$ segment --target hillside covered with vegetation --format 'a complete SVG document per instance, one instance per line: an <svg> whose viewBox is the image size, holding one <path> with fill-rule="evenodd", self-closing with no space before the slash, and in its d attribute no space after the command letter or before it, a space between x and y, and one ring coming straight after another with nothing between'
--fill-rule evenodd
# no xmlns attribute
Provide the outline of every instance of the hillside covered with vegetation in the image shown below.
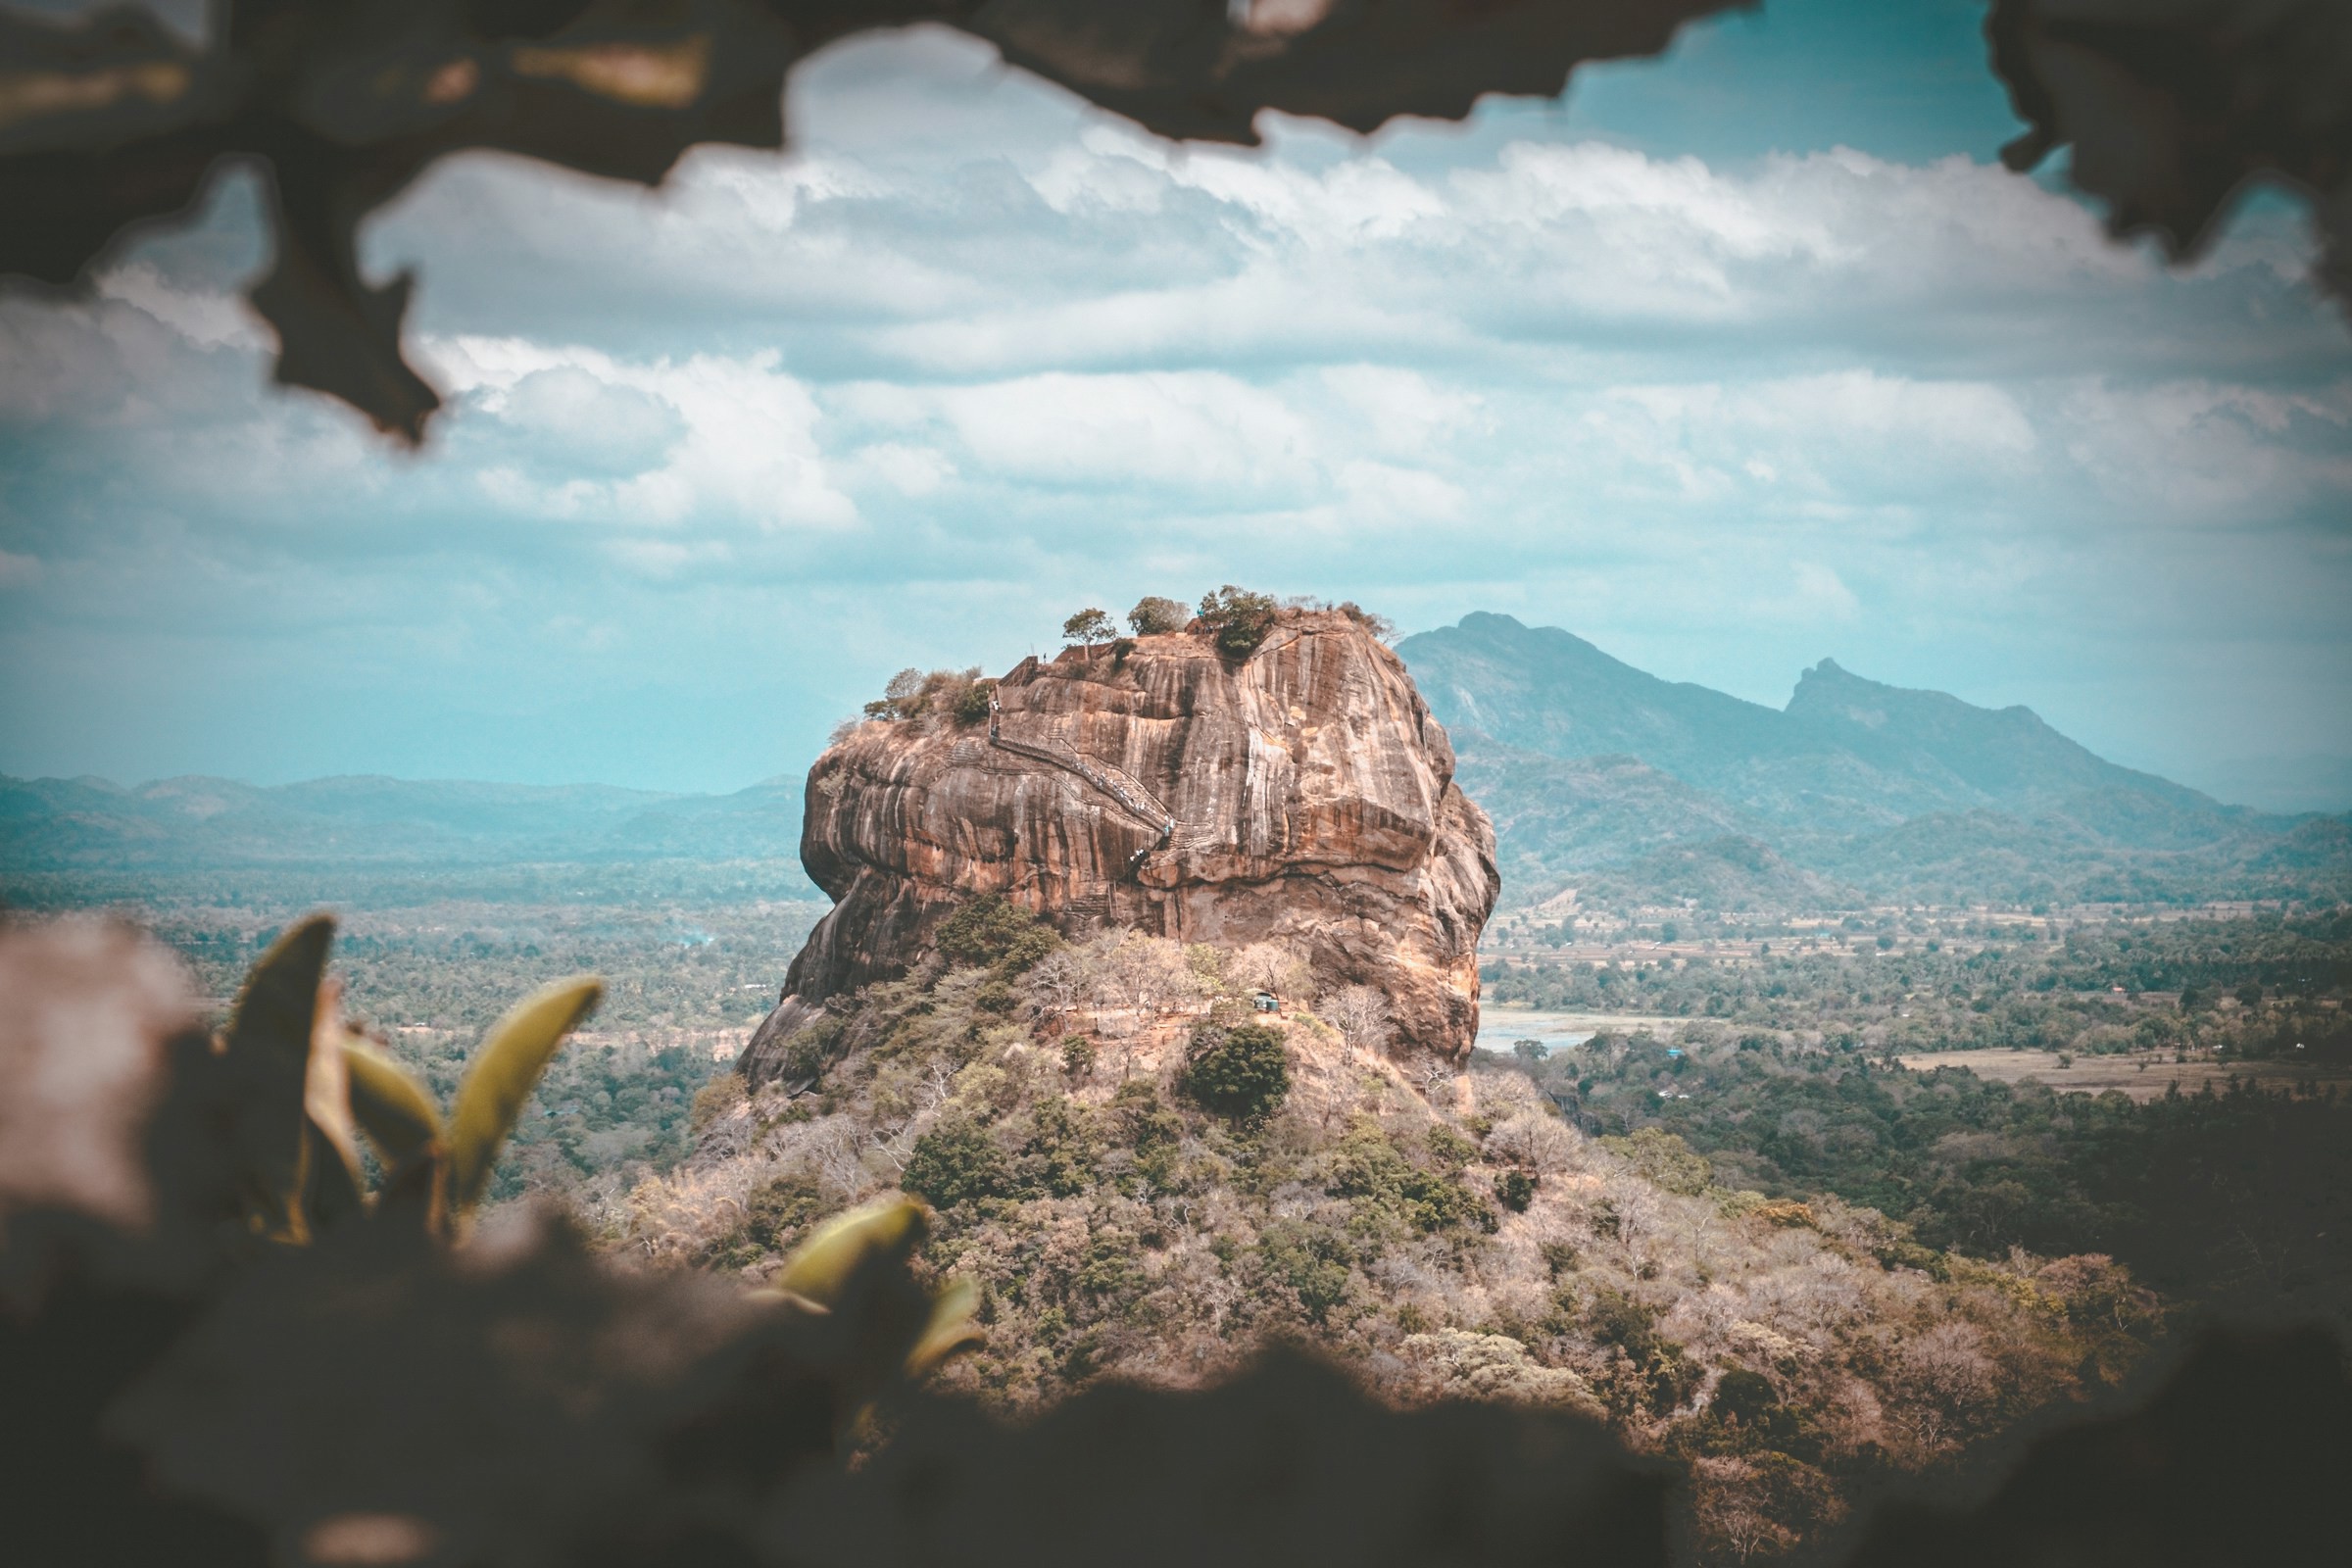
<svg viewBox="0 0 2352 1568"><path fill-rule="evenodd" d="M800 1097L716 1078L700 1100L696 1152L602 1214L610 1243L632 1254L763 1279L820 1216L892 1188L923 1198L938 1215L933 1266L978 1284L985 1344L945 1375L1004 1407L1036 1408L1102 1378L1179 1386L1214 1379L1271 1341L1301 1340L1337 1356L1388 1396L1410 1402L1458 1394L1592 1411L1639 1446L1693 1462L1697 1523L1711 1560L1737 1560L1819 1530L1876 1479L1940 1466L2034 1412L2092 1396L2126 1374L2162 1328L2164 1304L2109 1257L1924 1246L1903 1223L1821 1190L1802 1202L1769 1196L1654 1129L1617 1140L1580 1132L1516 1065L1483 1062L1463 1073L1408 1065L1380 1050L1377 1023L1292 975L1278 1015L1255 1010L1259 956L1115 934L1073 948L999 906L943 940L944 956L806 1030L796 1043L814 1088Z"/></svg>

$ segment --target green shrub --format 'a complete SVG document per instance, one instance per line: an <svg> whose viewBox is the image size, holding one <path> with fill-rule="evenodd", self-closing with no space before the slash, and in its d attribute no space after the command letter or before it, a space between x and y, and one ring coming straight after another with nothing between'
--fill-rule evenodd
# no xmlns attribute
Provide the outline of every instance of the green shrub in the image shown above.
<svg viewBox="0 0 2352 1568"><path fill-rule="evenodd" d="M697 1092L691 1103L688 1127L697 1135L710 1124L744 1103L747 1098L747 1085L740 1073L730 1069L716 1074Z"/></svg>
<svg viewBox="0 0 2352 1568"><path fill-rule="evenodd" d="M1180 602L1159 596L1146 596L1128 613L1127 622L1137 637L1181 632L1191 619L1190 613Z"/></svg>
<svg viewBox="0 0 2352 1568"><path fill-rule="evenodd" d="M960 724L968 726L985 722L990 714L992 698L997 683L993 680L977 680L966 686L956 696L953 707L954 717Z"/></svg>
<svg viewBox="0 0 2352 1568"><path fill-rule="evenodd" d="M1010 1177L1004 1156L984 1125L967 1115L945 1120L916 1140L901 1178L901 1187L944 1210L970 1201L1006 1196Z"/></svg>
<svg viewBox="0 0 2352 1568"><path fill-rule="evenodd" d="M1267 1276L1294 1290L1307 1318L1318 1324L1325 1321L1330 1311L1348 1298L1351 1285L1347 1239L1328 1228L1300 1220L1281 1219L1269 1223L1263 1230L1256 1250Z"/></svg>
<svg viewBox="0 0 2352 1568"><path fill-rule="evenodd" d="M1290 1085L1285 1037L1278 1027L1250 1023L1229 1027L1207 1025L1195 1032L1183 1077L1184 1092L1202 1107L1247 1126L1263 1123L1286 1100Z"/></svg>
<svg viewBox="0 0 2352 1568"><path fill-rule="evenodd" d="M1525 1212L1530 1205L1538 1185L1538 1178L1531 1172L1514 1168L1503 1172L1496 1178L1494 1186L1496 1199L1503 1206L1513 1212Z"/></svg>
<svg viewBox="0 0 2352 1568"><path fill-rule="evenodd" d="M1062 625L1062 636L1065 643L1083 645L1090 649L1095 643L1106 641L1115 635L1116 624L1104 610L1090 607L1073 613Z"/></svg>
<svg viewBox="0 0 2352 1568"><path fill-rule="evenodd" d="M772 1254L787 1251L816 1223L838 1206L812 1175L794 1173L776 1178L755 1190L747 1199L741 1219L733 1231L707 1250L700 1260L706 1265L725 1269L743 1268Z"/></svg>
<svg viewBox="0 0 2352 1568"><path fill-rule="evenodd" d="M1090 1036L1072 1035L1064 1041L1062 1047L1062 1061L1065 1074L1074 1078L1082 1078L1091 1075L1099 1058L1099 1050Z"/></svg>
<svg viewBox="0 0 2352 1568"><path fill-rule="evenodd" d="M1198 616L1209 627L1219 651L1244 658L1255 651L1275 625L1279 607L1273 597L1228 584L1201 599Z"/></svg>
<svg viewBox="0 0 2352 1568"><path fill-rule="evenodd" d="M1637 1172L1668 1191L1691 1197L1705 1190L1713 1180L1712 1166L1680 1137L1652 1126L1637 1130L1631 1137L1605 1137L1598 1140L1605 1149L1627 1159Z"/></svg>
<svg viewBox="0 0 2352 1568"><path fill-rule="evenodd" d="M965 903L942 923L936 939L939 952L953 964L965 967L997 966L1004 976L1021 973L1061 945L1059 935L1033 914L997 894L988 894Z"/></svg>
<svg viewBox="0 0 2352 1568"><path fill-rule="evenodd" d="M1108 1109L1108 1137L1136 1152L1135 1170L1154 1187L1163 1191L1175 1190L1180 1184L1184 1123L1177 1113L1163 1105L1151 1080L1134 1080L1120 1086Z"/></svg>
<svg viewBox="0 0 2352 1568"><path fill-rule="evenodd" d="M1119 1299L1132 1296L1148 1282L1139 1257L1138 1238L1132 1233L1117 1227L1106 1227L1091 1236L1081 1262L1071 1282L1078 1294L1099 1299Z"/></svg>
<svg viewBox="0 0 2352 1568"><path fill-rule="evenodd" d="M901 670L886 684L884 698L864 705L863 715L888 721L902 721L936 713L950 714L960 723L977 723L988 716L988 695L996 683L983 679L977 665L959 670L941 669L925 672L909 667Z"/></svg>
<svg viewBox="0 0 2352 1568"><path fill-rule="evenodd" d="M838 1018L820 1018L798 1031L786 1043L783 1054L781 1079L788 1084L812 1083L818 1079L835 1054L835 1047L844 1027Z"/></svg>
<svg viewBox="0 0 2352 1568"><path fill-rule="evenodd" d="M1441 1168L1450 1173L1457 1172L1478 1155L1477 1146L1445 1124L1433 1124L1424 1133L1424 1142L1432 1157Z"/></svg>
<svg viewBox="0 0 2352 1568"><path fill-rule="evenodd" d="M1654 1331L1655 1311L1615 1289L1604 1288L1592 1293L1582 1304L1583 1329L1596 1342L1618 1347L1638 1363L1650 1358L1663 1344Z"/></svg>
<svg viewBox="0 0 2352 1568"><path fill-rule="evenodd" d="M1498 1226L1492 1208L1477 1194L1446 1174L1425 1169L1409 1160L1374 1122L1363 1121L1337 1144L1329 1168L1329 1190L1336 1196L1357 1200L1360 1218L1376 1230L1399 1225L1424 1234L1468 1228L1492 1233Z"/></svg>
<svg viewBox="0 0 2352 1568"><path fill-rule="evenodd" d="M1175 1113L1163 1106L1153 1084L1146 1078L1122 1084L1109 1104L1119 1140L1141 1152L1179 1144L1183 1134L1183 1123Z"/></svg>
<svg viewBox="0 0 2352 1568"><path fill-rule="evenodd" d="M1047 1194L1057 1197L1074 1197L1093 1187L1102 1150L1102 1140L1086 1107L1056 1095L1039 1101L1030 1113L1030 1133L1023 1145L1013 1180L1008 1184L1019 1197Z"/></svg>

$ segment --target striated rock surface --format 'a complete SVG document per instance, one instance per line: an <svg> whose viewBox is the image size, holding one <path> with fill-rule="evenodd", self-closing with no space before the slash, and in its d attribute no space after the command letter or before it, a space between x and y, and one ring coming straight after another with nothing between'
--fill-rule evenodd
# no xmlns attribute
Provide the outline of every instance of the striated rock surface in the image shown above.
<svg viewBox="0 0 2352 1568"><path fill-rule="evenodd" d="M776 1075L786 1040L833 1000L906 971L929 951L936 925L972 897L1000 893L1076 939L1108 927L1223 946L1280 942L1311 964L1322 987L1368 983L1390 996L1400 1044L1459 1058L1470 1051L1478 1021L1477 941L1499 889L1490 822L1453 783L1454 753L1397 657L1345 612L1289 612L1249 658L1224 655L1199 630L1137 639L1123 658L1106 648L1022 662L998 684L991 717L961 725L946 715L865 723L821 756L808 776L802 856L809 874L837 902L790 968L783 999L750 1043L743 1070L756 1081Z"/></svg>

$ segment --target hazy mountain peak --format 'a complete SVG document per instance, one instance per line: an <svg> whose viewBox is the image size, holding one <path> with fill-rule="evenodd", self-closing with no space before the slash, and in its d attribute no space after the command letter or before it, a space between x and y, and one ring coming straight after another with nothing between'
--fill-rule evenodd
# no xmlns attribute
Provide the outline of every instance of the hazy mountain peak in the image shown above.
<svg viewBox="0 0 2352 1568"><path fill-rule="evenodd" d="M1576 866L1646 865L1638 881L1663 882L1659 848L1742 834L1814 870L1836 873L1856 852L1833 848L1886 836L1887 854L1903 860L1925 843L1973 859L1971 875L2013 876L2022 887L2046 867L2048 845L2171 855L2280 830L2181 786L2109 762L2051 727L2026 706L1984 709L1947 693L1895 686L1856 674L1827 657L1801 674L1786 710L1774 710L1690 683L1669 682L1629 665L1559 627L1528 627L1509 615L1481 613L1397 644L1435 714L1455 731L1465 785L1495 819L1509 872L1533 892ZM1628 756L1693 792L1683 797L1593 766L1596 758ZM1932 824L1967 820L1978 826L1946 831Z"/></svg>

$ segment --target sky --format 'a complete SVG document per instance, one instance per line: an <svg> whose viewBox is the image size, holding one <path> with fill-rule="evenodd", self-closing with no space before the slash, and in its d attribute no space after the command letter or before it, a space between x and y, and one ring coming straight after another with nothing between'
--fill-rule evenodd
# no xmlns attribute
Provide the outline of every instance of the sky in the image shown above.
<svg viewBox="0 0 2352 1568"><path fill-rule="evenodd" d="M1995 158L2018 126L1984 60L1979 4L1788 0L1690 29L1665 60L1580 70L1562 102L1489 102L1466 126L1399 123L1371 138L1267 116L1262 150L1172 146L1003 65L987 47L944 28L866 36L808 61L789 83L790 153L698 150L658 193L488 155L446 160L368 223L363 254L375 276L416 269L410 352L450 399L422 454L399 452L344 408L268 385L270 339L234 296L268 259L249 180L223 179L192 226L123 252L81 304L0 294L0 773L145 779L196 772L273 782L347 772L720 791L807 768L830 729L904 665L1003 667L1054 647L1065 614L1225 584L1358 601L1415 631L1484 609L1569 628L1642 668L1780 706L1809 663L2034 710L2103 755L2265 806L2352 804L2352 334L2302 277L2311 247L2292 200L2258 198L2193 269L2110 241L2049 169L2021 178Z"/></svg>

